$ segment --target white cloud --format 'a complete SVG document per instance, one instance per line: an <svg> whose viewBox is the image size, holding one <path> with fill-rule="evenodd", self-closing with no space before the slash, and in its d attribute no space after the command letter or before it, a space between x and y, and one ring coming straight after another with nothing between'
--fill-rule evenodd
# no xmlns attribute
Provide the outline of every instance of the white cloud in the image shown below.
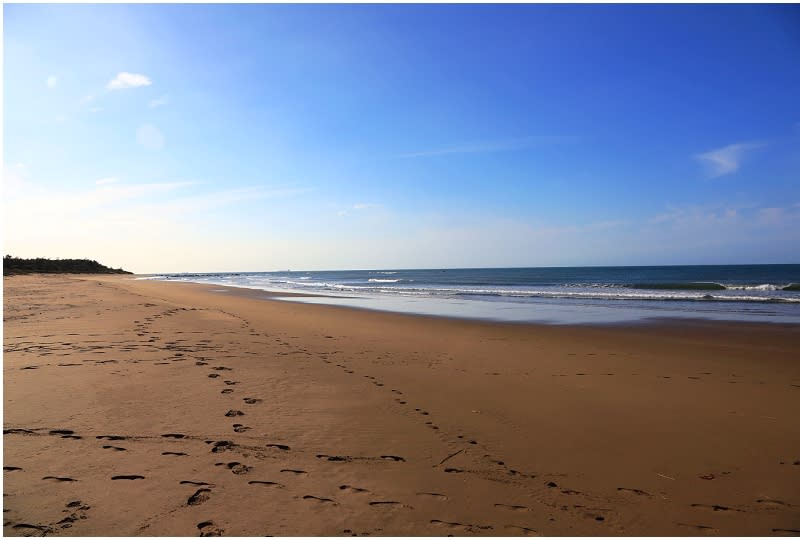
<svg viewBox="0 0 800 540"><path fill-rule="evenodd" d="M107 84L107 88L110 90L133 88L152 85L151 79L145 75L126 72L120 72L116 77Z"/></svg>
<svg viewBox="0 0 800 540"><path fill-rule="evenodd" d="M166 95L159 98L150 101L149 103L149 107L152 108L156 108L158 107L167 105L169 102L168 95L167 97Z"/></svg>
<svg viewBox="0 0 800 540"><path fill-rule="evenodd" d="M163 148L165 143L165 138L161 131L156 127L150 124L145 124L137 129L136 136L137 142L149 150L159 150Z"/></svg>
<svg viewBox="0 0 800 540"><path fill-rule="evenodd" d="M714 178L732 173L739 169L742 159L747 152L753 149L763 146L763 143L755 142L733 144L701 154L694 156L699 160L703 162L707 169L710 177Z"/></svg>
<svg viewBox="0 0 800 540"><path fill-rule="evenodd" d="M53 75L51 75L46 79L46 83L47 87L51 89L56 87L58 80L57 82L57 77Z"/></svg>

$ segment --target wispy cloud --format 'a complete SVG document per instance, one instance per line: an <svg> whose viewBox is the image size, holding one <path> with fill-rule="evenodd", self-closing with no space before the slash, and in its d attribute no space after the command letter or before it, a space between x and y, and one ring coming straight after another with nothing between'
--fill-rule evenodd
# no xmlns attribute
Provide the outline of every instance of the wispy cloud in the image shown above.
<svg viewBox="0 0 800 540"><path fill-rule="evenodd" d="M51 75L47 77L46 82L47 87L51 89L56 87L58 81L56 76L52 75Z"/></svg>
<svg viewBox="0 0 800 540"><path fill-rule="evenodd" d="M153 83L147 75L125 72L121 72L107 84L107 89L114 90L149 86Z"/></svg>
<svg viewBox="0 0 800 540"><path fill-rule="evenodd" d="M163 106L165 106L170 103L169 102L168 95L167 97L166 95L159 98L149 101L149 107L151 108L155 108Z"/></svg>
<svg viewBox="0 0 800 540"><path fill-rule="evenodd" d="M714 178L735 172L739 169L741 163L747 152L754 149L764 146L764 143L758 142L741 143L733 144L694 156L705 165L711 178Z"/></svg>
<svg viewBox="0 0 800 540"><path fill-rule="evenodd" d="M425 157L454 154L486 153L519 150L542 145L572 143L579 139L574 136L547 135L545 136L535 136L520 138L468 143L435 149L403 154L398 157L406 158Z"/></svg>

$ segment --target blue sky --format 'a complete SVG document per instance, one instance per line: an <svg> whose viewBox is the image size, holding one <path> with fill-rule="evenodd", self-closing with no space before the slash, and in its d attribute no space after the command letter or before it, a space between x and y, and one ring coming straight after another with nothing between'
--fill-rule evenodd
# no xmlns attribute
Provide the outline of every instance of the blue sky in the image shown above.
<svg viewBox="0 0 800 540"><path fill-rule="evenodd" d="M4 252L22 256L87 257L140 272L312 269L746 263L800 263L800 10L797 6L403 5L4 5Z"/></svg>

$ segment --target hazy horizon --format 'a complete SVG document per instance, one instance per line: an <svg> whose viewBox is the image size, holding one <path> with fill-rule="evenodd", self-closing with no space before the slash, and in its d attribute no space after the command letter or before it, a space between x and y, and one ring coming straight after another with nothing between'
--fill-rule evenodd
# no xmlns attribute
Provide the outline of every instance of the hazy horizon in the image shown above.
<svg viewBox="0 0 800 540"><path fill-rule="evenodd" d="M756 264L796 264L800 246L800 74L792 58L800 58L800 9L793 5L50 5L4 5L4 253L20 257L87 258L138 273L565 267Z"/></svg>

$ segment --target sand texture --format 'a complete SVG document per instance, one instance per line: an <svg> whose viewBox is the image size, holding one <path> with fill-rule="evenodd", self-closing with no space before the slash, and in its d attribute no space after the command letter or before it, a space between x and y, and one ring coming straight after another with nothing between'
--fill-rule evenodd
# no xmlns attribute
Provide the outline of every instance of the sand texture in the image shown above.
<svg viewBox="0 0 800 540"><path fill-rule="evenodd" d="M796 326L694 323L598 328L498 324L418 317L267 300L262 293L193 284L136 281L124 276L17 276L4 279L4 535L69 536L457 535L800 535L800 329Z"/></svg>

